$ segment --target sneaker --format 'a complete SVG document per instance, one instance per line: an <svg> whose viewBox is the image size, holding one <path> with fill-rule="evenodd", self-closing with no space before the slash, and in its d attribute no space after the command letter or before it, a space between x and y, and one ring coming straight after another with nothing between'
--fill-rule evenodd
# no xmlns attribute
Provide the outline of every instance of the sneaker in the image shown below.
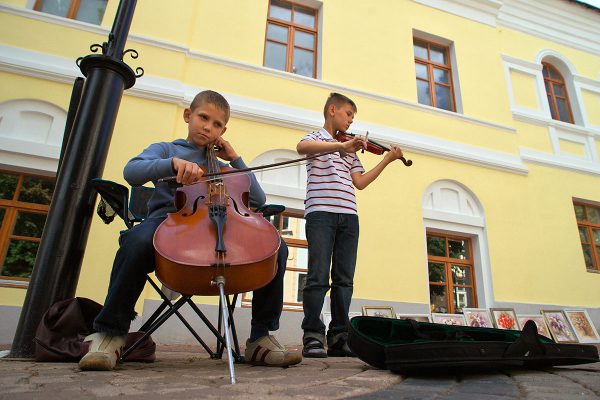
<svg viewBox="0 0 600 400"><path fill-rule="evenodd" d="M91 342L89 346L89 350L79 362L79 367L81 370L104 371L108 371L114 369L122 353L126 336L111 336L105 333L100 332L89 335L85 338L83 342Z"/></svg>
<svg viewBox="0 0 600 400"><path fill-rule="evenodd" d="M268 336L264 336L252 342L247 339L245 353L245 359L248 364L260 366L287 367L300 363L302 360L302 355L295 353L286 351L285 347L281 346L272 334Z"/></svg>
<svg viewBox="0 0 600 400"><path fill-rule="evenodd" d="M327 358L327 352L325 351L323 343L318 340L314 338L307 338L304 344L302 355L309 358Z"/></svg>
<svg viewBox="0 0 600 400"><path fill-rule="evenodd" d="M333 357L356 357L356 355L349 347L347 343L348 342L339 343L339 342L332 346L328 346L327 353L328 356Z"/></svg>

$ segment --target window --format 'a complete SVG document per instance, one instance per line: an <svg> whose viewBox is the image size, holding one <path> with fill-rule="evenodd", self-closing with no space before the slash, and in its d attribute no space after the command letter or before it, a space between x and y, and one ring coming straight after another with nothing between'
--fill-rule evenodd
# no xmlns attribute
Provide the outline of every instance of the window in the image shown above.
<svg viewBox="0 0 600 400"><path fill-rule="evenodd" d="M308 260L307 242L305 234L305 221L301 213L286 212L282 214L270 217L270 221L278 230L281 236L287 244L289 252L284 283L284 310L293 311L302 311L302 293L306 280ZM251 307L252 293L244 293L242 297L242 307Z"/></svg>
<svg viewBox="0 0 600 400"><path fill-rule="evenodd" d="M574 205L579 234L584 256L585 264L588 270L596 271L600 270L600 204L596 203L587 203L576 201Z"/></svg>
<svg viewBox="0 0 600 400"><path fill-rule="evenodd" d="M309 77L316 77L317 20L318 14L316 10L305 7L289 2L277 0L270 0L268 14L264 58L264 66Z"/></svg>
<svg viewBox="0 0 600 400"><path fill-rule="evenodd" d="M34 7L34 10L59 16L77 20L98 25L102 22L108 0L36 0Z"/></svg>
<svg viewBox="0 0 600 400"><path fill-rule="evenodd" d="M461 313L463 308L477 307L475 284L471 242L470 238L448 236L428 233L427 238L428 269L429 275L430 304L431 312L446 313Z"/></svg>
<svg viewBox="0 0 600 400"><path fill-rule="evenodd" d="M43 229L46 219L54 188L54 179L45 178L22 174L0 171L0 253L2 265L0 276L1 280L27 280L31 275Z"/></svg>
<svg viewBox="0 0 600 400"><path fill-rule="evenodd" d="M565 82L563 77L560 73L557 68L547 63L542 63L543 67L543 74L546 91L552 118L564 122L573 123L573 117L567 93Z"/></svg>
<svg viewBox="0 0 600 400"><path fill-rule="evenodd" d="M452 71L450 63L450 56L449 47L418 39L414 39L413 44L415 59L416 78L419 103L451 111L456 111L452 78Z"/></svg>

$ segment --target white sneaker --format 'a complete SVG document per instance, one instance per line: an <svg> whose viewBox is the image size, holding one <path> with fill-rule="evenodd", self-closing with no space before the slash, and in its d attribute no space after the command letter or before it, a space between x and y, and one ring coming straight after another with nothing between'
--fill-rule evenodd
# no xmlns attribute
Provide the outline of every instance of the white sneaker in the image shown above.
<svg viewBox="0 0 600 400"><path fill-rule="evenodd" d="M89 352L79 361L79 368L82 370L105 371L114 369L122 353L125 342L126 336L111 336L105 333L99 332L90 335L85 338L83 342L90 342Z"/></svg>

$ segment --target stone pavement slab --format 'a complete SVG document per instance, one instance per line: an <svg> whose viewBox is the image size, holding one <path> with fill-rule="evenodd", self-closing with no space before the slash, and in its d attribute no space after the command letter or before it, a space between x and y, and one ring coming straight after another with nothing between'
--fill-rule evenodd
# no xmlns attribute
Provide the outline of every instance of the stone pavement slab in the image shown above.
<svg viewBox="0 0 600 400"><path fill-rule="evenodd" d="M374 400L395 399L453 399L470 400L543 399L600 399L600 363L535 370L512 370L483 373L424 376L404 376L376 369L355 358L304 359L301 364L285 369L235 364L237 383L230 385L227 360L212 360L207 354L196 349L159 346L155 363L126 363L109 372L80 371L75 363L39 363L29 360L23 361L0 359L0 400L37 399L107 399L120 398L149 400L163 398L192 399L246 399L257 398L262 400L289 399L370 399Z"/></svg>

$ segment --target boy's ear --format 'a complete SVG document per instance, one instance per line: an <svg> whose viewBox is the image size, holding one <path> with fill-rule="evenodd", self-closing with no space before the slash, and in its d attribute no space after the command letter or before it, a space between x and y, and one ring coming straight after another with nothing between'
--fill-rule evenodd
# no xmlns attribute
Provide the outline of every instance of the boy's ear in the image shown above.
<svg viewBox="0 0 600 400"><path fill-rule="evenodd" d="M225 132L226 132L227 128L226 126L225 126L220 134L221 137Z"/></svg>
<svg viewBox="0 0 600 400"><path fill-rule="evenodd" d="M189 123L191 112L192 111L188 108L185 108L183 114L184 121L187 123Z"/></svg>
<svg viewBox="0 0 600 400"><path fill-rule="evenodd" d="M331 116L335 115L335 104L330 104L328 108L328 114Z"/></svg>

